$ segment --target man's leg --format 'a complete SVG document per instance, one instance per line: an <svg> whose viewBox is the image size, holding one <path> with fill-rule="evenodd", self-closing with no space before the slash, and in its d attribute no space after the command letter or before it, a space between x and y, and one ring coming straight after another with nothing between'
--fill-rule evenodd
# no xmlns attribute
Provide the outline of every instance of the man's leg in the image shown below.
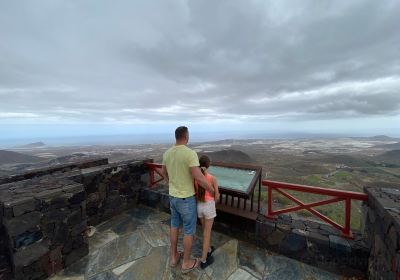
<svg viewBox="0 0 400 280"><path fill-rule="evenodd" d="M176 265L179 259L179 255L177 251L177 247L179 231L179 227L182 225L182 221L180 215L177 210L176 207L177 200L171 197L170 200L171 219L170 232L170 242L171 248L170 261L172 266Z"/></svg>
<svg viewBox="0 0 400 280"><path fill-rule="evenodd" d="M179 232L179 228L176 228L170 227L170 235L171 253L171 264L176 264L179 258L179 255L177 249L178 238Z"/></svg>
<svg viewBox="0 0 400 280"><path fill-rule="evenodd" d="M184 251L184 256L183 261L182 268L185 269L193 267L195 260L192 260L190 259L192 246L193 242L193 235L184 235L183 241Z"/></svg>
<svg viewBox="0 0 400 280"><path fill-rule="evenodd" d="M195 267L199 265L199 260L190 258L194 235L196 231L197 215L197 204L194 196L182 201L181 215L182 217L184 233L183 243L184 247L184 256L182 265L182 269L189 269Z"/></svg>

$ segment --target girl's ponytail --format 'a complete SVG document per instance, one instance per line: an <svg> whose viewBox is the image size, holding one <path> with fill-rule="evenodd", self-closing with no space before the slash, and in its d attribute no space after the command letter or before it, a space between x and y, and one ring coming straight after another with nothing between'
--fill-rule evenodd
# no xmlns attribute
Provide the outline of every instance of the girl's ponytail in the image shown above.
<svg viewBox="0 0 400 280"><path fill-rule="evenodd" d="M199 158L200 167L201 171L202 172L204 176L206 172L204 171L209 168L210 164L210 158L204 155ZM197 186L197 190L196 195L198 201L203 202L205 201L205 189L199 186Z"/></svg>

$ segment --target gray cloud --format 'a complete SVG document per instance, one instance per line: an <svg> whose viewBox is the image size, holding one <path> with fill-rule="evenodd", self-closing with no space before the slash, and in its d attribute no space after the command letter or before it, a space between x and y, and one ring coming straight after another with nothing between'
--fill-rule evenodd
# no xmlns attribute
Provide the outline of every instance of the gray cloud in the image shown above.
<svg viewBox="0 0 400 280"><path fill-rule="evenodd" d="M331 119L376 116L400 116L400 35L398 29L400 1L303 1L298 3L290 1L121 1L117 4L105 1L47 1L0 1L0 99L0 121L5 123L19 119L33 119L39 122L66 120L73 122L86 121L97 122L133 122L190 120L194 121L227 120L245 121Z"/></svg>

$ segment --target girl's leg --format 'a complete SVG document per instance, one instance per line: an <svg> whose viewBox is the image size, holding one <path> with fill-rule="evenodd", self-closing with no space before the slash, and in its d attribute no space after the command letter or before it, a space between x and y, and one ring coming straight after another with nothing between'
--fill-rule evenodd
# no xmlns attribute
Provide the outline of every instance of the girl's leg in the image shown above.
<svg viewBox="0 0 400 280"><path fill-rule="evenodd" d="M203 232L204 230L205 217L204 216L200 218L199 218L201 222L202 228L203 226Z"/></svg>
<svg viewBox="0 0 400 280"><path fill-rule="evenodd" d="M205 262L207 258L207 254L209 250L210 246L211 238L211 232L214 219L206 219L202 218L204 219L203 228L203 244L202 261Z"/></svg>
<svg viewBox="0 0 400 280"><path fill-rule="evenodd" d="M203 234L203 249L204 247L204 238L205 224L205 217L204 216L200 218L201 226L202 224ZM203 258L200 259L203 260Z"/></svg>

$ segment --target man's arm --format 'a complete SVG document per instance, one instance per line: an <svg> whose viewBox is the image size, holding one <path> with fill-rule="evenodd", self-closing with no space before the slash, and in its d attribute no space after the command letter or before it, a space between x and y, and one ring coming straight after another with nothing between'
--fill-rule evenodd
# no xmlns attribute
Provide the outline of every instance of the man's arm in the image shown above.
<svg viewBox="0 0 400 280"><path fill-rule="evenodd" d="M214 188L211 186L209 184L207 180L203 174L198 166L194 166L196 167L191 167L191 169L192 177L198 182L201 187L205 189L212 195L214 195Z"/></svg>
<svg viewBox="0 0 400 280"><path fill-rule="evenodd" d="M167 170L165 165L162 165L161 174L163 175L164 179L168 185L168 183L169 179Z"/></svg>

